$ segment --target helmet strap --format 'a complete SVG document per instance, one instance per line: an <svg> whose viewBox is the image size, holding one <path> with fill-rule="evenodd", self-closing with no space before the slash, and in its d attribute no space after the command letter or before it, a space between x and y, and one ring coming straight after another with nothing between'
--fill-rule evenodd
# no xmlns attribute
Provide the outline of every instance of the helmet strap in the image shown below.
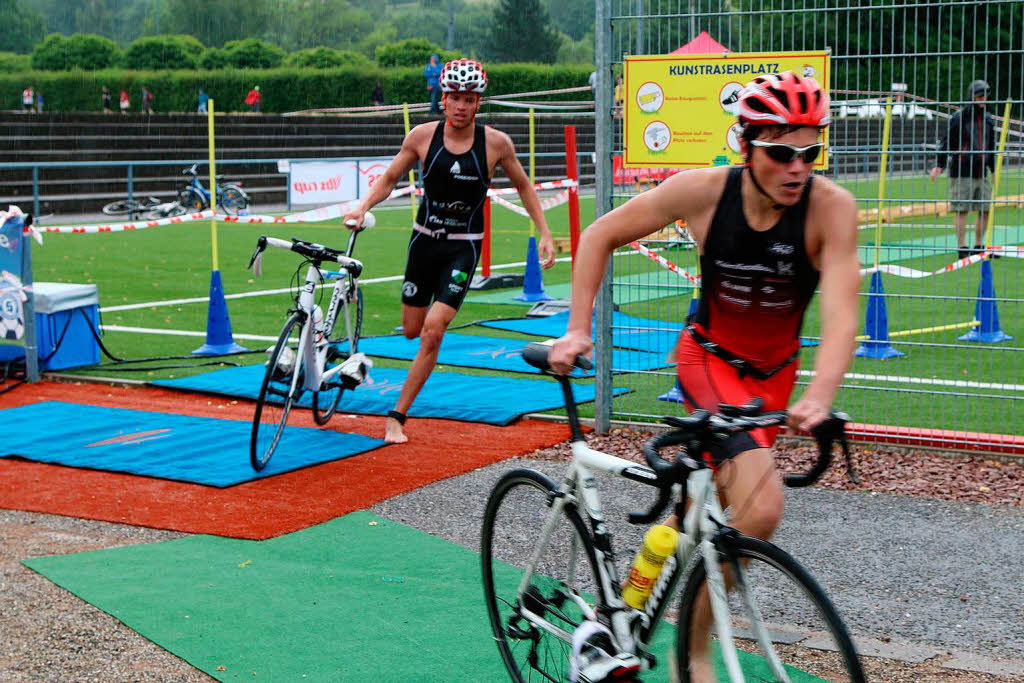
<svg viewBox="0 0 1024 683"><path fill-rule="evenodd" d="M751 181L752 181L756 189L766 198L770 200L773 204L772 208L775 210L780 210L785 208L785 205L779 203L769 194L768 194L757 180L753 170L753 166L748 161L747 168Z"/></svg>

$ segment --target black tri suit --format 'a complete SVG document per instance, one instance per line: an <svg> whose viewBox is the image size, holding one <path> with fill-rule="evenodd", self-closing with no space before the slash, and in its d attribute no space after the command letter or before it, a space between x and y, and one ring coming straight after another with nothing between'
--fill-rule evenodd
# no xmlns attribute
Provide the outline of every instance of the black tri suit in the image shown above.
<svg viewBox="0 0 1024 683"><path fill-rule="evenodd" d="M471 148L463 154L453 154L444 147L444 121L439 121L432 138L424 164L422 179L424 193L420 203L409 244L407 264L402 289L402 303L424 308L434 301L442 302L458 310L466 294L479 259L484 230L483 209L490 182L486 153L485 126L474 123L474 139Z"/></svg>

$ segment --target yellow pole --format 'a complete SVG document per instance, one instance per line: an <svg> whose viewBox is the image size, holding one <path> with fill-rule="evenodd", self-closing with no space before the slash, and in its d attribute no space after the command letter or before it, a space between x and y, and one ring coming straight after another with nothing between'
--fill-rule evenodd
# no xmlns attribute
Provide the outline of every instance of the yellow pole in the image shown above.
<svg viewBox="0 0 1024 683"><path fill-rule="evenodd" d="M994 202L998 189L1010 120L1011 103L1010 99L1007 99L1004 111L1003 120L995 166L990 200L991 204L988 214L985 243L986 248L992 247L992 236L994 221L994 212L995 206Z"/></svg>
<svg viewBox="0 0 1024 683"><path fill-rule="evenodd" d="M875 269L879 266L879 256L881 237L883 206L885 195L885 184L891 127L892 111L891 96L886 101L886 110L883 130L882 149L879 173L879 183L875 239L874 262Z"/></svg>
<svg viewBox="0 0 1024 683"><path fill-rule="evenodd" d="M209 99L208 104L208 144L210 205L211 210L216 214L216 187L215 148L214 125L214 99ZM217 222L215 217L210 221L211 231L212 253L212 270L219 271L218 262Z"/></svg>
<svg viewBox="0 0 1024 683"><path fill-rule="evenodd" d="M975 320L967 322L951 324L908 330L889 333L890 338L904 337L919 334L934 332L947 331L959 329L976 327L980 325L980 321ZM857 335L856 340L866 340L870 339L870 335Z"/></svg>
<svg viewBox="0 0 1024 683"><path fill-rule="evenodd" d="M528 112L529 130L529 176L531 185L535 184L535 117L533 108L529 108ZM533 237L535 233L535 226L531 218L529 222L529 236Z"/></svg>
<svg viewBox="0 0 1024 683"><path fill-rule="evenodd" d="M408 107L408 103L403 103L403 115L405 135L408 136L410 129L410 120ZM412 219L415 223L417 205L416 207L415 191L414 191L409 194L412 217ZM411 168L408 175L409 179L409 185L415 190L415 172Z"/></svg>

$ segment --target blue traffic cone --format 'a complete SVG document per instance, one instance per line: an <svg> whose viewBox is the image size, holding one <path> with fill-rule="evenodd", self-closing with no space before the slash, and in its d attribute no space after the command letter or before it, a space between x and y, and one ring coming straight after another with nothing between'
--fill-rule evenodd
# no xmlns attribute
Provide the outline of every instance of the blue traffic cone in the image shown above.
<svg viewBox="0 0 1024 683"><path fill-rule="evenodd" d="M212 270L211 275L206 343L191 353L195 355L219 355L247 351L247 349L234 342L231 327L229 315L223 289L219 270Z"/></svg>
<svg viewBox="0 0 1024 683"><path fill-rule="evenodd" d="M988 259L984 259L981 264L981 279L978 290L974 318L979 324L966 333L960 336L958 340L977 342L994 343L1011 340L1014 338L1003 332L1000 328L992 270L992 262Z"/></svg>
<svg viewBox="0 0 1024 683"><path fill-rule="evenodd" d="M663 401L680 403L684 403L684 400L678 380L677 379L675 385L668 391L658 396L658 400Z"/></svg>
<svg viewBox="0 0 1024 683"><path fill-rule="evenodd" d="M885 359L905 356L905 354L895 349L889 341L887 314L881 272L875 271L872 276L864 333L868 340L863 340L854 355L858 357L864 357L876 359Z"/></svg>
<svg viewBox="0 0 1024 683"><path fill-rule="evenodd" d="M524 283L522 293L514 298L515 300L532 302L553 300L553 298L546 293L543 286L539 253L535 237L531 236L528 242L528 247Z"/></svg>

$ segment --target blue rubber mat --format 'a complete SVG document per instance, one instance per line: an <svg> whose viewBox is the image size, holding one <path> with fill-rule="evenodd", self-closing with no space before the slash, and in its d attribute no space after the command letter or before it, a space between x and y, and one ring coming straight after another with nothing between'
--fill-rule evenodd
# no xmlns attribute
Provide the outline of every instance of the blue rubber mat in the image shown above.
<svg viewBox="0 0 1024 683"><path fill-rule="evenodd" d="M30 460L76 467L122 472L220 487L224 487L354 455L385 445L382 440L356 434L302 427L286 427L277 451L262 473L253 472L249 460L250 422L188 416L60 402L42 402L34 404L0 410L0 429L3 435L0 456L19 456Z"/></svg>
<svg viewBox="0 0 1024 683"><path fill-rule="evenodd" d="M619 348L665 353L673 348L680 333L684 327L684 323L673 322L635 317L621 312L612 312L612 332L613 346ZM569 312L563 312L552 316L489 321L478 323L482 326L556 339L564 334L569 320Z"/></svg>
<svg viewBox="0 0 1024 683"><path fill-rule="evenodd" d="M563 407L564 403L559 385L550 378L529 379L433 372L408 413L410 417L451 419L500 425L509 424L525 413L538 412ZM223 369L186 378L168 380L157 380L151 383L160 386L255 399L263 376L263 365ZM345 392L339 404L339 411L345 413L384 415L393 408L407 373L399 368L373 368L369 381L352 392ZM578 403L594 401L595 389L593 385L576 384L573 388ZM628 389L615 389L616 394L626 393ZM304 406L310 406L307 395Z"/></svg>
<svg viewBox="0 0 1024 683"><path fill-rule="evenodd" d="M448 333L443 337L437 364L535 374L539 372L523 360L520 354L529 340ZM359 343L359 351L371 356L410 360L415 357L419 344L419 339L408 339L401 335L363 338ZM615 349L612 356L612 366L615 372L626 372L657 369L668 365L665 353ZM580 376L592 376L595 372L591 371Z"/></svg>

